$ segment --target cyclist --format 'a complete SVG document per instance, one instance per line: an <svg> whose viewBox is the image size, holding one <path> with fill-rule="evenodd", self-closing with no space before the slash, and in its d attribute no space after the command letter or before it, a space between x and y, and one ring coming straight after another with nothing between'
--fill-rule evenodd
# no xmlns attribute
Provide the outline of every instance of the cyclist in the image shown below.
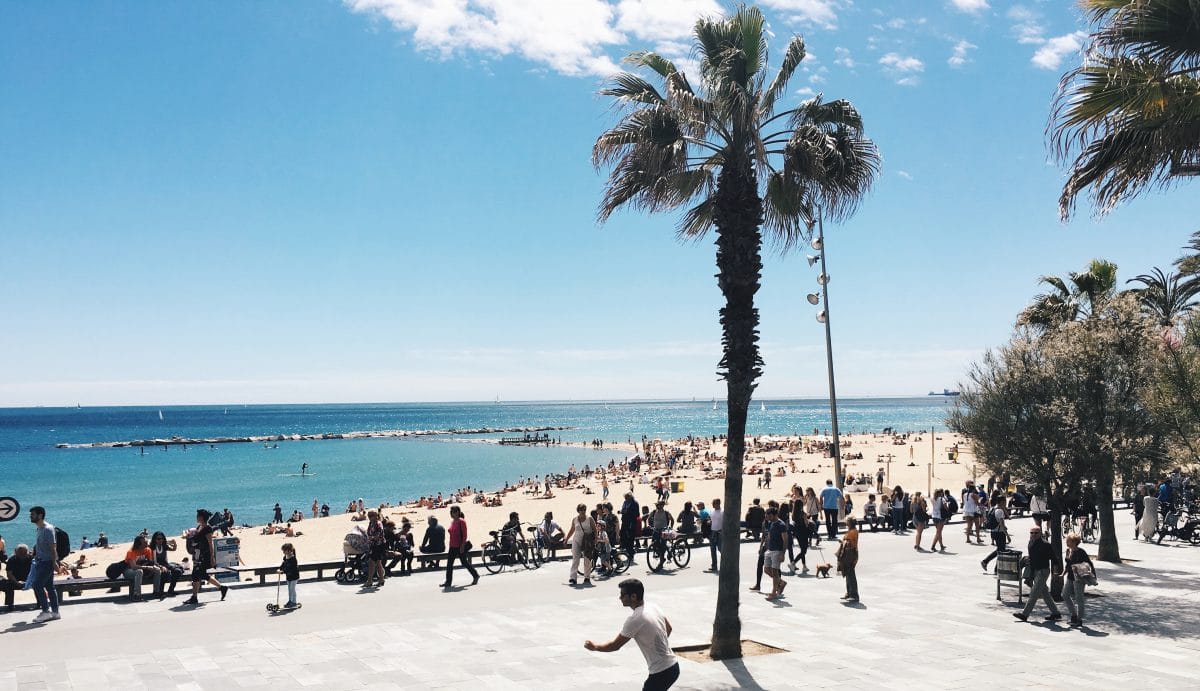
<svg viewBox="0 0 1200 691"><path fill-rule="evenodd" d="M502 554L510 555L515 562L518 555L518 549L519 543L523 542L524 538L521 532L521 523L519 517L518 512L514 511L509 513L509 520L503 526L500 531L500 546Z"/></svg>
<svg viewBox="0 0 1200 691"><path fill-rule="evenodd" d="M674 524L674 519L671 515L665 508L665 502L660 500L656 504L655 510L649 514L648 522L652 532L652 543L657 553L661 553L665 545L663 538L663 531L671 528Z"/></svg>

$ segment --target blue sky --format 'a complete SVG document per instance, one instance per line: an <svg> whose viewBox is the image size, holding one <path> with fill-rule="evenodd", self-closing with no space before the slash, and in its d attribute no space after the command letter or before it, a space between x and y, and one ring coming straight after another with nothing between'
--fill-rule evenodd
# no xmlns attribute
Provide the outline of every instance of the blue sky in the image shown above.
<svg viewBox="0 0 1200 691"><path fill-rule="evenodd" d="M684 59L693 17L730 5L707 0L331 0L245 3L62 2L0 3L0 405L658 398L722 395L715 371L721 350L712 238L684 245L674 240L674 217L619 213L602 227L595 222L604 176L590 166L591 143L614 120L610 105L596 94L605 74L630 50L650 47ZM883 174L855 218L827 229L833 334L840 395L903 395L956 386L972 359L1008 338L1015 315L1039 289L1037 276L1080 269L1093 256L1115 261L1124 279L1171 262L1196 226L1197 196L1187 185L1132 201L1098 222L1085 205L1068 225L1058 222L1056 204L1064 172L1049 162L1044 130L1057 79L1079 59L1082 20L1068 2L987 0L764 0L777 51L792 33L803 34L811 55L793 81L791 103L817 92L854 101L885 158ZM816 285L802 253L768 253L760 305L765 368L758 396L825 395L823 334L803 296Z"/></svg>

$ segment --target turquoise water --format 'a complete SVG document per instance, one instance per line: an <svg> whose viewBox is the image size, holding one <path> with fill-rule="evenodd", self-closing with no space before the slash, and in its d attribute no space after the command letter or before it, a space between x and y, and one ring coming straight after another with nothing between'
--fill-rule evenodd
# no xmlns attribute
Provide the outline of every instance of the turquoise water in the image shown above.
<svg viewBox="0 0 1200 691"><path fill-rule="evenodd" d="M159 408L41 408L0 410L0 496L15 496L25 508L39 503L47 509L49 521L66 529L75 541L103 530L113 539L128 539L144 527L173 534L193 523L195 508L231 509L239 523L260 524L270 520L274 503L307 513L315 497L339 513L350 500L362 497L368 505L400 501L470 485L493 490L519 478L624 459L625 452L585 448L504 446L471 442L494 435L279 442L277 448L241 443L183 448L115 448L57 449L55 444L161 438L333 433L374 430L430 430L551 426L573 429L550 433L567 441L661 438L722 434L725 430L724 403L700 402L557 402L177 407ZM849 399L838 402L841 431L917 430L942 425L951 402L938 397L891 399ZM780 400L752 408L748 428L751 434L798 434L829 428L829 405L823 400ZM31 540L32 531L23 515L11 523L0 523L0 533L11 543ZM298 477L303 462L315 476Z"/></svg>

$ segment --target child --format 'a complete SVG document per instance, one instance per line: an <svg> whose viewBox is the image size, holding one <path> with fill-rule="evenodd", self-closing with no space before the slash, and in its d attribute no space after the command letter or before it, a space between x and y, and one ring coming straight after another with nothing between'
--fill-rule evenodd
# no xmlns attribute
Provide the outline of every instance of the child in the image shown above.
<svg viewBox="0 0 1200 691"><path fill-rule="evenodd" d="M298 603L296 597L296 585L299 579L299 574L298 563L294 547L291 543L284 543L281 547L284 557L278 572L285 575L288 589L288 600L284 607L288 609L298 607Z"/></svg>

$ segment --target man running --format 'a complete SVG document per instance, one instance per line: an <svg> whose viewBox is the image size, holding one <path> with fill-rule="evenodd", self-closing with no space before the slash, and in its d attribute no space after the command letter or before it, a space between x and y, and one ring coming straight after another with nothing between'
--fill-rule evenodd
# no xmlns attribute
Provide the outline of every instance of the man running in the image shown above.
<svg viewBox="0 0 1200 691"><path fill-rule="evenodd" d="M629 578L619 584L619 597L622 605L633 610L625 622L616 638L608 643L598 644L589 639L583 644L587 650L601 652L613 652L620 649L631 639L636 642L647 663L649 674L642 687L643 691L666 691L677 681L680 673L679 665L670 647L668 638L672 631L670 622L656 605L644 603L644 585L637 579Z"/></svg>

